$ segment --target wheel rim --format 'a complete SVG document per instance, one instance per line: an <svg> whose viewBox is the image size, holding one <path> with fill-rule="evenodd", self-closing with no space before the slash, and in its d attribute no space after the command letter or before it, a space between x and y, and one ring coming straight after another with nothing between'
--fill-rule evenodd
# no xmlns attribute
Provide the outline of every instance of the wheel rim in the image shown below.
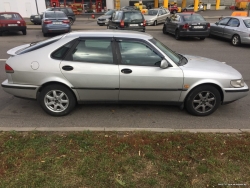
<svg viewBox="0 0 250 188"><path fill-rule="evenodd" d="M239 37L238 36L234 36L232 40L232 42L235 46L236 45L239 43Z"/></svg>
<svg viewBox="0 0 250 188"><path fill-rule="evenodd" d="M194 97L192 104L195 111L199 113L206 113L210 111L215 107L216 103L216 98L214 94L212 92L208 91L203 91L201 92Z"/></svg>
<svg viewBox="0 0 250 188"><path fill-rule="evenodd" d="M69 19L70 23L71 26L73 24L73 20L71 19Z"/></svg>
<svg viewBox="0 0 250 188"><path fill-rule="evenodd" d="M179 39L179 35L178 31L176 31L175 36L176 39Z"/></svg>
<svg viewBox="0 0 250 188"><path fill-rule="evenodd" d="M55 112L62 112L66 110L69 104L69 100L67 95L63 92L59 90L51 90L45 95L44 99L44 103L45 105L50 111Z"/></svg>

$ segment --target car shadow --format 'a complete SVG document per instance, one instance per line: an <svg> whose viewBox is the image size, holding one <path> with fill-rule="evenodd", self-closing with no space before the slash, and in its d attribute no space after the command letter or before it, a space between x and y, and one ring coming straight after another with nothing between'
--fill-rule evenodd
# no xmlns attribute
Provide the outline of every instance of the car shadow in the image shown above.
<svg viewBox="0 0 250 188"><path fill-rule="evenodd" d="M3 32L1 37L8 36L16 36L17 35L18 36L23 35L21 31L15 31L17 32L13 31L9 31L11 32Z"/></svg>
<svg viewBox="0 0 250 188"><path fill-rule="evenodd" d="M232 46L234 46L230 43L232 42L228 39L222 38L217 36L211 35L210 34L209 38L214 40L219 41L226 43L227 43ZM247 48L249 48L250 46L250 44L241 44L240 47Z"/></svg>

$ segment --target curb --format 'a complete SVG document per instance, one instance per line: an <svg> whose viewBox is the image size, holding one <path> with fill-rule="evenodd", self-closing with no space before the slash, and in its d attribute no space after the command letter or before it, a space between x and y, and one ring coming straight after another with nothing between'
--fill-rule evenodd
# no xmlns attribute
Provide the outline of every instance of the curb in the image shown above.
<svg viewBox="0 0 250 188"><path fill-rule="evenodd" d="M127 128L107 127L0 127L0 131L15 131L19 132L36 131L47 132L45 131L64 132L69 132L94 131L103 132L101 131L108 132L114 131L121 132L130 132L139 131L158 132L180 132L199 133L237 133L250 132L250 129L181 129L161 128Z"/></svg>

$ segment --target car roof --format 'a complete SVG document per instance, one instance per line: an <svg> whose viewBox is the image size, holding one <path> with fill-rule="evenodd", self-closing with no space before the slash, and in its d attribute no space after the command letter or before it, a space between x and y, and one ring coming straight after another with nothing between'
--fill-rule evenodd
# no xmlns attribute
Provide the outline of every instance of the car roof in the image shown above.
<svg viewBox="0 0 250 188"><path fill-rule="evenodd" d="M0 12L0 14L19 14L20 15L18 12Z"/></svg>
<svg viewBox="0 0 250 188"><path fill-rule="evenodd" d="M137 31L119 30L87 30L85 31L77 31L71 32L65 35L66 38L72 38L89 37L117 37L124 38L125 35L127 39L128 38L145 39L147 39L146 40L154 38L152 36L146 33L142 33Z"/></svg>
<svg viewBox="0 0 250 188"><path fill-rule="evenodd" d="M196 13L190 12L191 13L184 12L186 13L176 13L179 15L187 15L189 14L192 15L190 14L195 15L201 15Z"/></svg>
<svg viewBox="0 0 250 188"><path fill-rule="evenodd" d="M230 17L231 18L244 19L242 20L249 19L250 19L250 17L240 16L227 16L223 17L222 15L222 18Z"/></svg>

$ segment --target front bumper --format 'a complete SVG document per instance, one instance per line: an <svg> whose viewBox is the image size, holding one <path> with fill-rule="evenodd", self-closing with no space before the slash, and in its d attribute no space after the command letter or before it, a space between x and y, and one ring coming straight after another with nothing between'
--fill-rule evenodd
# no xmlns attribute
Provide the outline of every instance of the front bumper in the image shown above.
<svg viewBox="0 0 250 188"><path fill-rule="evenodd" d="M223 89L224 93L224 97L223 104L225 104L235 101L248 95L249 91L249 89L247 85L245 83L245 86L241 88L225 88Z"/></svg>
<svg viewBox="0 0 250 188"><path fill-rule="evenodd" d="M203 31L196 31L184 30L186 31L181 30L180 32L180 36L183 37L208 37L209 35L209 30Z"/></svg>
<svg viewBox="0 0 250 188"><path fill-rule="evenodd" d="M147 20L146 23L146 25L153 25L155 20L151 20L153 21L149 20L151 21Z"/></svg>
<svg viewBox="0 0 250 188"><path fill-rule="evenodd" d="M108 25L108 21L104 20L106 21L103 21L97 20L97 24L100 25Z"/></svg>
<svg viewBox="0 0 250 188"><path fill-rule="evenodd" d="M31 85L12 84L8 83L8 82L7 78L1 85L4 91L15 96L25 98L36 99L37 91L38 93L39 86Z"/></svg>

